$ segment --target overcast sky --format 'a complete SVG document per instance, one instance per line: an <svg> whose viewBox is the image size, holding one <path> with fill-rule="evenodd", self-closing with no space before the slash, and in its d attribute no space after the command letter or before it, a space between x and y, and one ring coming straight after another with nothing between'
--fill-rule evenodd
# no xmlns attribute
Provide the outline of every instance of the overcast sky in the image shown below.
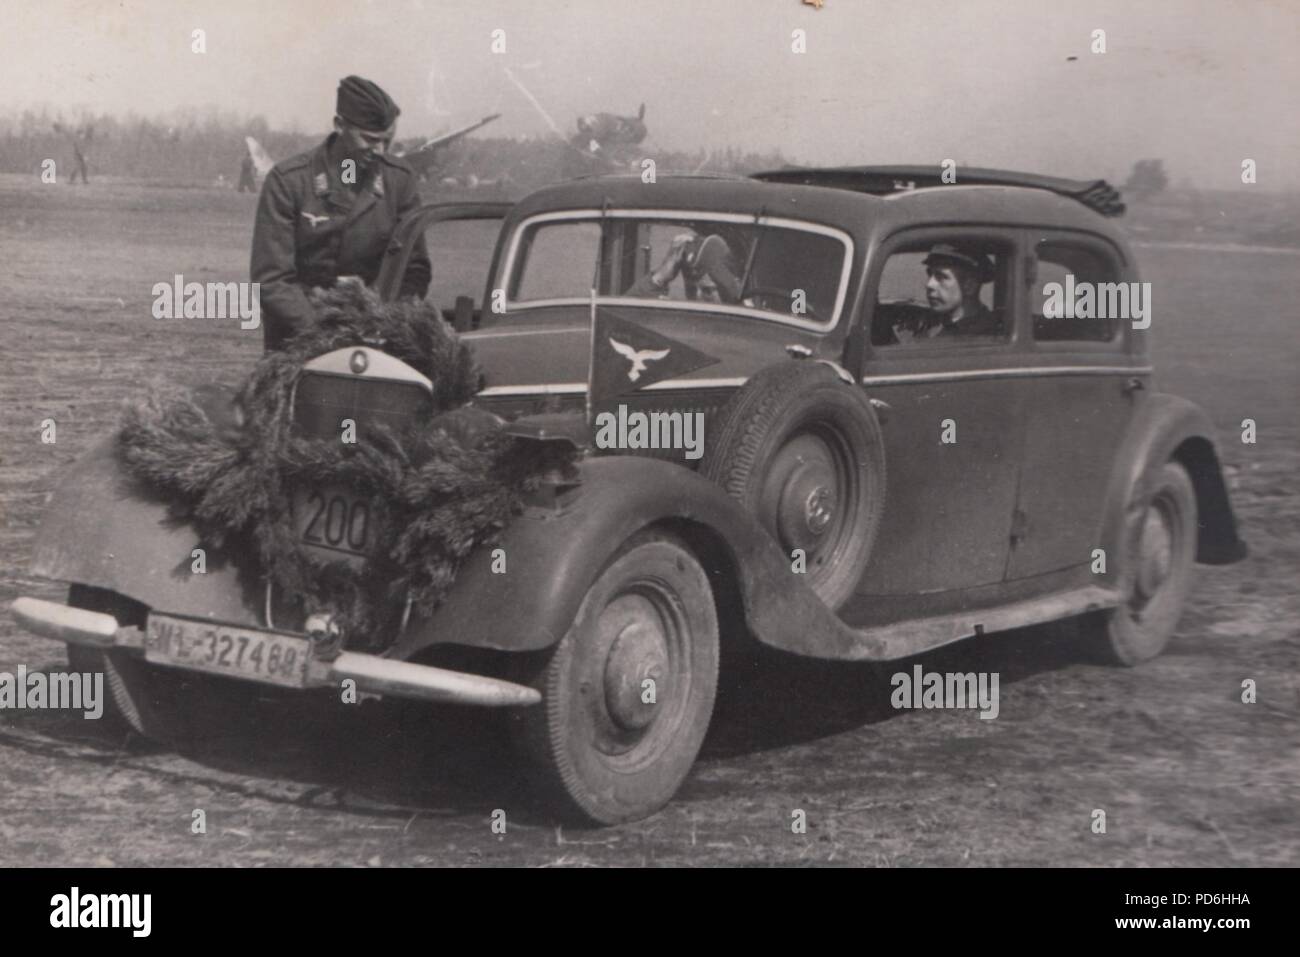
<svg viewBox="0 0 1300 957"><path fill-rule="evenodd" d="M815 163L957 162L1083 175L1125 176L1135 158L1162 157L1175 183L1238 188L1242 158L1257 160L1260 188L1300 188L1300 126L1295 111L1300 79L1300 0L827 0L820 11L797 0L48 0L7 0L0 38L0 112L10 114L31 107L153 114L191 107L213 107L307 132L328 128L338 78L356 72L384 85L403 109L399 136L432 133L501 110L494 135L547 135L548 123L506 75L508 67L567 136L578 114L603 110L630 113L646 101L650 150L710 147L778 148L793 158ZM793 54L791 31L806 30L807 53ZM206 54L191 52L192 30L206 30ZM1092 31L1105 30L1106 54L1091 53ZM506 53L492 53L492 30L505 30Z"/></svg>

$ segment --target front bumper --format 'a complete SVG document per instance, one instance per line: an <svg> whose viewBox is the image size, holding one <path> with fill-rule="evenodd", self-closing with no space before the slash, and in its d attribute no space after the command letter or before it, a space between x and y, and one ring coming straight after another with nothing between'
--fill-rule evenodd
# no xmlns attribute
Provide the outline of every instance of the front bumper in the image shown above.
<svg viewBox="0 0 1300 957"><path fill-rule="evenodd" d="M433 702L498 707L523 706L540 703L541 695L536 689L504 680L359 653L344 652L332 661L309 661L304 688L338 687L343 680L354 680L357 690L373 694ZM11 610L18 623L33 634L66 643L102 649L125 649L132 653L143 654L145 645L144 633L137 627L120 626L114 616L23 596L12 603Z"/></svg>

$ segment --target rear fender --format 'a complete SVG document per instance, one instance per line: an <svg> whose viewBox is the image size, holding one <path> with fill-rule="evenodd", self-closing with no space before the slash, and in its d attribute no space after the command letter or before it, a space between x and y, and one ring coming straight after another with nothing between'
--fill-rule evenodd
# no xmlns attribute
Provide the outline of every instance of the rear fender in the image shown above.
<svg viewBox="0 0 1300 957"><path fill-rule="evenodd" d="M1154 467L1173 459L1186 467L1196 492L1199 529L1196 561L1209 564L1228 564L1246 556L1246 544L1240 539L1214 441L1214 427L1206 414L1195 404L1173 395L1154 393L1136 416L1121 448L1109 484L1101 544L1109 557L1126 554L1122 546L1126 503L1145 494L1142 484L1154 474ZM1114 561L1108 563L1107 578L1116 583L1124 571Z"/></svg>
<svg viewBox="0 0 1300 957"><path fill-rule="evenodd" d="M817 657L846 657L863 642L807 587L773 539L719 487L691 471L669 462L630 456L604 456L582 462L580 489L556 509L529 509L512 523L497 546L497 573L493 571L495 549L480 548L468 558L446 600L430 618L415 617L389 655L407 660L432 645L451 644L508 651L538 650L556 644L568 630L589 587L625 540L651 525L675 530L691 545L718 589L729 591L718 599L738 598L750 631L761 641L787 651Z"/></svg>

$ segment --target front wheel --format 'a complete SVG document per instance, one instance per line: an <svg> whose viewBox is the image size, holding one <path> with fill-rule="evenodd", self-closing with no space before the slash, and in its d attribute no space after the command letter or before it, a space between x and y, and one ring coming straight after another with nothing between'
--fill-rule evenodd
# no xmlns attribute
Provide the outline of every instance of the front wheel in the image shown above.
<svg viewBox="0 0 1300 957"><path fill-rule="evenodd" d="M718 621L706 572L682 542L666 534L642 533L627 542L591 585L568 632L554 648L532 682L543 693L542 705L521 712L518 738L543 790L563 811L606 825L641 819L659 809L673 797L690 770L702 744L711 718L718 678Z"/></svg>

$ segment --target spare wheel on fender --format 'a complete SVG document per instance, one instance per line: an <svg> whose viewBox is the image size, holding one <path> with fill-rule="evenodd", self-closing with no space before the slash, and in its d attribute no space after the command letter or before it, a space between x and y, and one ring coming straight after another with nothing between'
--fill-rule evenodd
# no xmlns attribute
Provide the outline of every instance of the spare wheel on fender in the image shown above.
<svg viewBox="0 0 1300 957"><path fill-rule="evenodd" d="M712 436L707 438L701 472L717 483L756 517L799 568L797 548L802 550L807 583L832 610L843 604L853 593L867 563L879 527L885 492L885 464L880 426L866 394L854 384L844 381L836 369L823 362L798 359L769 367L752 376L720 412Z"/></svg>

